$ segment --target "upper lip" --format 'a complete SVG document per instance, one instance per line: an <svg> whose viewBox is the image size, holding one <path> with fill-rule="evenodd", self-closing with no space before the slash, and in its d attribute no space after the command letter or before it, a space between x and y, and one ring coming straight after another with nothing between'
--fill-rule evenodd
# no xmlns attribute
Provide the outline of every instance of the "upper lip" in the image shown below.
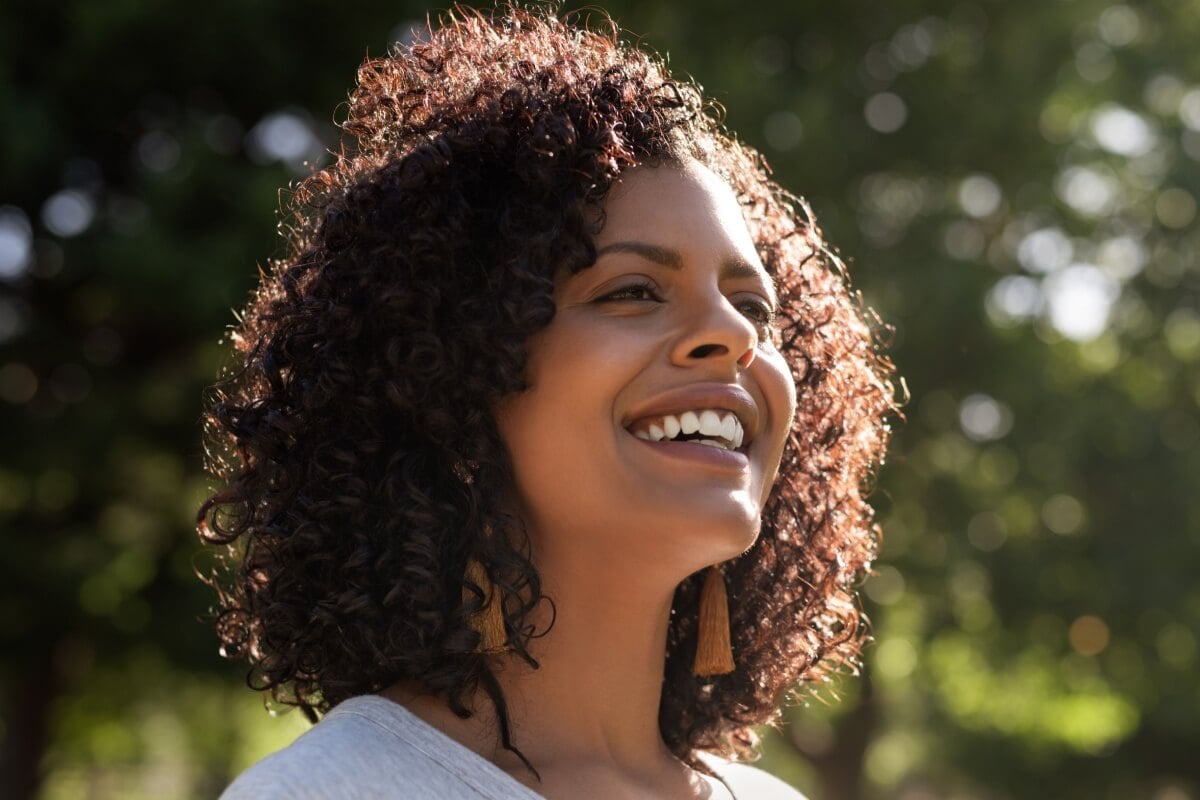
<svg viewBox="0 0 1200 800"><path fill-rule="evenodd" d="M646 401L627 413L621 423L627 430L635 421L649 417L680 413L691 410L710 409L730 411L735 414L742 426L745 437L743 447L752 442L757 437L759 416L757 405L749 392L736 384L719 384L708 383L683 386L662 393Z"/></svg>

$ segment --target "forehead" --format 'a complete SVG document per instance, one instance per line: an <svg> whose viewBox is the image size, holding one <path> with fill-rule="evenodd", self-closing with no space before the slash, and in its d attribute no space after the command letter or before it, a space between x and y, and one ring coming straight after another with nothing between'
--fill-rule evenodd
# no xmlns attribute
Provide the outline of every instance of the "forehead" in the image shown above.
<svg viewBox="0 0 1200 800"><path fill-rule="evenodd" d="M741 237L752 243L737 197L727 182L701 163L691 161L681 164L632 167L624 172L610 190L605 201L605 226L600 235L605 236L608 228L619 226L635 230L650 229L671 224L717 224L730 239Z"/></svg>
<svg viewBox="0 0 1200 800"><path fill-rule="evenodd" d="M595 240L598 248L611 241L633 238L683 250L716 247L724 254L736 255L752 263L758 263L756 248L736 195L728 183L698 161L658 166L638 166L627 170L609 191L604 207L604 225Z"/></svg>

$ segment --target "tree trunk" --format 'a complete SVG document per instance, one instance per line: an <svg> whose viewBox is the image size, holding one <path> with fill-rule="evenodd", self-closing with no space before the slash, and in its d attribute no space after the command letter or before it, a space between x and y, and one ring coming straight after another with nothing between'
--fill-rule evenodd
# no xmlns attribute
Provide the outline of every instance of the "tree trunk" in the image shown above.
<svg viewBox="0 0 1200 800"><path fill-rule="evenodd" d="M8 687L3 687L7 696L4 706L5 725L0 738L0 796L14 800L35 800L42 780L41 763L49 738L49 712L58 688L57 670L54 661L54 641L38 641L23 653L24 658L13 666Z"/></svg>
<svg viewBox="0 0 1200 800"><path fill-rule="evenodd" d="M819 751L811 751L789 737L786 738L792 746L817 772L820 794L812 800L862 800L862 776L865 751L873 736L878 720L878 710L869 676L865 671L861 678L861 690L855 707L839 719L834 728L834 739L830 746Z"/></svg>

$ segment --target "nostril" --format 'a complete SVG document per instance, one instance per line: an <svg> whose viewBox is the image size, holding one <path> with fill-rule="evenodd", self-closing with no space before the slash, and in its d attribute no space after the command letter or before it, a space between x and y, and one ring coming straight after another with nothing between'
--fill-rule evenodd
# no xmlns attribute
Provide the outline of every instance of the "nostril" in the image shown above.
<svg viewBox="0 0 1200 800"><path fill-rule="evenodd" d="M688 356L695 358L705 358L714 354L722 354L729 351L724 345L716 344L708 344L695 347Z"/></svg>

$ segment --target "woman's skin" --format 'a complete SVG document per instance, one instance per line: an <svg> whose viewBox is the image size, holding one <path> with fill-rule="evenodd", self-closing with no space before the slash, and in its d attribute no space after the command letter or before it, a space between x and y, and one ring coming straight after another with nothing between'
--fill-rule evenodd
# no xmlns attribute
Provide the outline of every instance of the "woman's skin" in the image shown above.
<svg viewBox="0 0 1200 800"><path fill-rule="evenodd" d="M542 774L540 784L499 741L489 701L479 695L471 720L456 718L442 702L400 683L383 692L547 798L726 798L726 787L678 762L660 738L658 716L670 608L675 587L689 574L740 554L754 543L795 409L795 388L783 356L774 349L769 318L775 307L774 292L729 185L705 167L692 161L682 166L638 167L626 172L605 201L605 225L596 239L598 262L575 276L560 276L555 291L557 312L551 324L529 342L528 391L509 397L497 411L498 427L512 458L516 481L515 505L530 533L535 564L557 612L551 632L529 644L539 670L515 658L498 658L497 677L508 702L514 742ZM744 427L744 454L690 442L648 442L633 434L664 414L703 409L736 412ZM743 798L800 797L773 778L746 769L732 785Z"/></svg>

